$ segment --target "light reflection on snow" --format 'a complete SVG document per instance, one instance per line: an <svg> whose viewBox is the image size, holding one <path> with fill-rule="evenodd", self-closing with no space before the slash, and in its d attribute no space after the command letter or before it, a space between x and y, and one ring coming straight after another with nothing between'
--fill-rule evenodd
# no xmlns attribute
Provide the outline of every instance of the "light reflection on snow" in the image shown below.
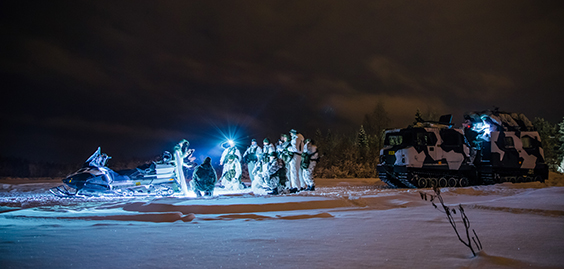
<svg viewBox="0 0 564 269"><path fill-rule="evenodd" d="M187 197L177 194L170 196L135 196L131 197L117 196L84 196L65 198L55 196L47 192L52 184L38 183L33 184L20 184L9 186L9 184L2 184L0 189L9 190L0 192L0 205L11 208L35 208L59 206L89 207L107 203L128 203L141 201L146 202L159 202L159 200L164 200L173 199L180 204L202 204L217 203L221 204L236 203L260 203L260 201L267 203L271 203L285 199L282 197L292 197L293 201L298 202L306 200L313 200L344 197L357 197L369 195L378 195L380 191L385 190L382 186L376 186L372 185L364 186L345 186L319 187L313 192L302 192L295 194L290 194L273 196L262 193L258 195L254 194L252 189L248 188L241 190L224 190L220 188L216 188L213 197L196 197L195 192L189 191ZM236 198L245 198L242 201ZM5 211L0 208L0 212Z"/></svg>
<svg viewBox="0 0 564 269"><path fill-rule="evenodd" d="M429 189L388 189L371 181L350 179L346 184L337 179L320 181L314 192L272 196L254 194L248 189L239 192L218 190L211 198L179 197L110 197L60 198L47 193L50 185L0 184L0 262L7 268L76 268L137 267L144 268L229 267L236 268L265 266L291 268L308 266L334 268L378 267L389 268L436 267L437 262L458 268L465 267L488 268L504 266L499 262L507 263L507 268L537 267L555 268L563 262L561 252L564 235L561 231L564 201L558 198L564 194L564 188L548 186L539 182L441 189L448 204L463 204L471 221L485 244L485 252L472 259L456 239L445 217L426 202L422 201L418 192L433 192Z"/></svg>

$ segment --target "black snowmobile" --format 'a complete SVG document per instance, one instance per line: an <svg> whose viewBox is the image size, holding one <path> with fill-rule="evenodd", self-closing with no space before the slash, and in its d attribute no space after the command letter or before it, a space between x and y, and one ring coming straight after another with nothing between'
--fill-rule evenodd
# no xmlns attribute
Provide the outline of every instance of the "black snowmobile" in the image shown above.
<svg viewBox="0 0 564 269"><path fill-rule="evenodd" d="M178 191L180 183L175 172L176 166L172 156L168 151L165 151L161 160L140 166L134 169L114 171L106 166L107 161L111 158L99 149L91 156L87 160L79 170L66 177L63 181L64 185L49 189L53 194L61 197L86 196L104 196L109 195L116 196L153 195L162 196L167 195L171 195ZM189 165L195 166L195 162Z"/></svg>

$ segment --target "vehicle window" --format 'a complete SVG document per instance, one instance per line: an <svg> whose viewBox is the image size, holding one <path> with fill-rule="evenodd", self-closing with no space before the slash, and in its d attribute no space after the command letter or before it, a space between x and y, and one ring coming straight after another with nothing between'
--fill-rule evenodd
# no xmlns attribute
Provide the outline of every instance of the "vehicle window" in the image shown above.
<svg viewBox="0 0 564 269"><path fill-rule="evenodd" d="M531 138L527 136L525 136L521 138L522 143L523 147L523 148L527 149L528 148L533 148L533 142Z"/></svg>
<svg viewBox="0 0 564 269"><path fill-rule="evenodd" d="M514 141L512 137L505 137L505 147L508 148L512 148L516 147L514 145Z"/></svg>
<svg viewBox="0 0 564 269"><path fill-rule="evenodd" d="M431 146L435 144L434 138L434 134L430 133L417 133L416 136L416 145L423 146L427 145L431 145Z"/></svg>
<svg viewBox="0 0 564 269"><path fill-rule="evenodd" d="M458 146L462 144L461 137L461 136L459 133L455 132L444 132L442 135L443 142L443 146Z"/></svg>
<svg viewBox="0 0 564 269"><path fill-rule="evenodd" d="M416 144L419 145L427 145L427 135L426 137L425 133L417 133L416 136Z"/></svg>
<svg viewBox="0 0 564 269"><path fill-rule="evenodd" d="M386 141L385 141L387 145L394 146L401 145L403 142L403 136L399 135L388 135Z"/></svg>

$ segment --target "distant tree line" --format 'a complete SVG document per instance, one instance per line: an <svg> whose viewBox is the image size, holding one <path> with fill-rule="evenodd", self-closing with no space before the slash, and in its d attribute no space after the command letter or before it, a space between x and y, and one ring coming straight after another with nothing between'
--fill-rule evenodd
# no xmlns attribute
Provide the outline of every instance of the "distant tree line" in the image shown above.
<svg viewBox="0 0 564 269"><path fill-rule="evenodd" d="M20 158L0 157L0 177L60 177L70 173L72 169L76 169L76 165L62 164L58 163L44 162L32 161Z"/></svg>
<svg viewBox="0 0 564 269"><path fill-rule="evenodd" d="M72 163L74 164L49 162L33 161L20 158L6 157L0 157L0 177L14 177L27 178L48 177L59 178L64 177L74 172L80 168L82 164ZM139 159L130 159L123 161L110 161L109 167L115 170L132 169L145 162Z"/></svg>
<svg viewBox="0 0 564 269"><path fill-rule="evenodd" d="M388 113L384 108L382 103L378 103L371 113L365 115L362 124L356 133L350 134L344 134L334 133L329 130L323 133L319 130L315 133L314 138L320 153L320 159L315 171L316 177L325 178L372 178L377 177L376 165L378 164L379 152L383 145L383 134L384 130L390 127L391 123Z"/></svg>
<svg viewBox="0 0 564 269"><path fill-rule="evenodd" d="M382 103L378 103L370 113L365 115L361 124L356 132L350 133L339 133L328 130L324 132L317 130L313 137L319 150L320 160L316 166L315 177L322 178L373 178L378 177L376 167L379 162L379 153L384 143L384 131L391 127L391 120L388 113L384 108ZM0 177L63 177L77 170L82 164L68 164L44 162L36 162L18 158L10 158L0 157ZM558 124L552 124L542 118L535 118L533 123L541 138L545 159L551 171L564 173L564 119ZM147 162L147 160L135 159L110 161L109 167L115 170L130 169ZM430 109L426 113L416 112L415 119L437 120L437 114Z"/></svg>
<svg viewBox="0 0 564 269"><path fill-rule="evenodd" d="M384 145L384 132L391 127L391 120L382 103L377 103L371 112L364 115L363 120L356 133L348 134L334 133L328 130L324 133L318 130L314 136L321 157L319 162L316 167L315 176L319 178L375 178L378 176L376 167L379 162L379 154ZM424 114L418 109L414 119L423 119L436 121L438 117L436 112L429 107Z"/></svg>

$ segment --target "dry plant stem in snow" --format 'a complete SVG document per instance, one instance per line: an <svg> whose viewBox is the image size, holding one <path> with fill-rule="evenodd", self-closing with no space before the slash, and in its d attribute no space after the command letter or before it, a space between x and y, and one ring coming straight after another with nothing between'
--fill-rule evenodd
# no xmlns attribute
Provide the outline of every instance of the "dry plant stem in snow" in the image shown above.
<svg viewBox="0 0 564 269"><path fill-rule="evenodd" d="M457 212L455 208L451 209L451 208L445 205L443 199L440 194L440 189L435 186L433 189L435 194L427 194L420 191L421 198L426 201L430 201L433 206L438 210L446 214L448 219L456 234L459 240L466 246L471 250L473 255L476 256L476 251L474 250L481 251L482 247L480 240L473 228L472 231L473 236L471 236L470 231L470 222L464 211L464 210L461 204L458 205L458 212L459 212L465 229L466 235L466 239L462 238L457 228L457 224L455 220L453 215ZM438 199L441 205L441 208L435 204L435 199Z"/></svg>

